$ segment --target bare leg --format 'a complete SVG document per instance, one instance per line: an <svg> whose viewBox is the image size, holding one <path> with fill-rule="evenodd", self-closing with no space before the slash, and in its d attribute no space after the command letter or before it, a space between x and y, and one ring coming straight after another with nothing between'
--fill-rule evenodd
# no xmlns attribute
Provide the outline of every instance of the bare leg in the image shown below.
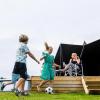
<svg viewBox="0 0 100 100"><path fill-rule="evenodd" d="M22 91L24 91L25 84L25 80L22 85Z"/></svg>
<svg viewBox="0 0 100 100"><path fill-rule="evenodd" d="M21 82L23 83L19 86L19 89L21 92L25 92L24 91L25 82Z"/></svg>
<svg viewBox="0 0 100 100"><path fill-rule="evenodd" d="M61 71L65 72L71 65L72 67L72 63L69 63L69 64L65 66L65 68Z"/></svg>
<svg viewBox="0 0 100 100"><path fill-rule="evenodd" d="M63 70L64 73L68 68L68 66L65 66L65 68Z"/></svg>
<svg viewBox="0 0 100 100"><path fill-rule="evenodd" d="M12 84L13 84L12 80L11 82L3 83L5 86Z"/></svg>
<svg viewBox="0 0 100 100"><path fill-rule="evenodd" d="M53 80L50 80L50 82L49 86L52 87L53 87Z"/></svg>
<svg viewBox="0 0 100 100"><path fill-rule="evenodd" d="M22 92L23 90L23 88L25 83L25 79L21 78L20 78L17 83L16 85L16 89L21 88L22 88Z"/></svg>
<svg viewBox="0 0 100 100"><path fill-rule="evenodd" d="M67 64L64 69L61 69L61 71L65 72L69 67Z"/></svg>
<svg viewBox="0 0 100 100"><path fill-rule="evenodd" d="M39 85L37 87L38 93L41 89L40 88L50 80L44 80L42 81L41 81Z"/></svg>
<svg viewBox="0 0 100 100"><path fill-rule="evenodd" d="M5 87L6 86L12 84L14 84L12 81L11 82L7 82L2 84L1 88L2 92Z"/></svg>

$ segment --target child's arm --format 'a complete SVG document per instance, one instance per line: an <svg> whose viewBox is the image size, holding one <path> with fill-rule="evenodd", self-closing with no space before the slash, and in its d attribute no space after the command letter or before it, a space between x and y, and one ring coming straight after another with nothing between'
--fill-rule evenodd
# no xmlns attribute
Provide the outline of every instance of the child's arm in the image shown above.
<svg viewBox="0 0 100 100"><path fill-rule="evenodd" d="M80 59L78 55L76 59L76 60L79 65L80 63Z"/></svg>
<svg viewBox="0 0 100 100"><path fill-rule="evenodd" d="M72 59L70 59L69 63L71 63Z"/></svg>
<svg viewBox="0 0 100 100"><path fill-rule="evenodd" d="M39 64L40 63L31 52L27 52L28 55Z"/></svg>
<svg viewBox="0 0 100 100"><path fill-rule="evenodd" d="M49 47L46 41L45 44L44 44L47 51L49 48Z"/></svg>
<svg viewBox="0 0 100 100"><path fill-rule="evenodd" d="M53 66L58 67L60 67L60 65L59 65L55 63L54 62Z"/></svg>
<svg viewBox="0 0 100 100"><path fill-rule="evenodd" d="M80 64L80 59L77 59L77 63Z"/></svg>
<svg viewBox="0 0 100 100"><path fill-rule="evenodd" d="M40 60L41 61L45 58L43 57L41 57Z"/></svg>

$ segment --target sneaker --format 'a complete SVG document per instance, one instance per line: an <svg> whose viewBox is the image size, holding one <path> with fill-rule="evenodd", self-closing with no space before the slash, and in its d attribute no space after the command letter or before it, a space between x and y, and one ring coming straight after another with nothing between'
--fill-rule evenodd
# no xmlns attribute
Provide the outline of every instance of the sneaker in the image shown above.
<svg viewBox="0 0 100 100"><path fill-rule="evenodd" d="M15 90L16 89L11 89L11 92L14 92Z"/></svg>
<svg viewBox="0 0 100 100"><path fill-rule="evenodd" d="M28 96L30 94L27 92L21 92L21 95L24 96Z"/></svg>
<svg viewBox="0 0 100 100"><path fill-rule="evenodd" d="M19 93L18 89L15 90L15 95L18 96L20 95L20 91Z"/></svg>
<svg viewBox="0 0 100 100"><path fill-rule="evenodd" d="M3 91L5 87L4 83L3 85L2 83L1 90L2 91Z"/></svg>

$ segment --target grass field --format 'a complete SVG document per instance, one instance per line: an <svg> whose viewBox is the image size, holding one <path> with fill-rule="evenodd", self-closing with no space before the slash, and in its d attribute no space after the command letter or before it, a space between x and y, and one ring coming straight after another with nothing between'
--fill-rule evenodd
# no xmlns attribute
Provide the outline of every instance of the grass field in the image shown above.
<svg viewBox="0 0 100 100"><path fill-rule="evenodd" d="M31 92L29 96L22 96L16 97L14 93L8 92L0 92L0 100L100 100L100 95L87 95L83 93L84 94L51 94L53 95L42 93L35 93Z"/></svg>

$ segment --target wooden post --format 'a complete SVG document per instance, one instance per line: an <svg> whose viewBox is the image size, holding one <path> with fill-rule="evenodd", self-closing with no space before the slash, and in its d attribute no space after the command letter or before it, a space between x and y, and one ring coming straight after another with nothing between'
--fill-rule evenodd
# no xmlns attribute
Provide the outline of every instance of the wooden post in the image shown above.
<svg viewBox="0 0 100 100"><path fill-rule="evenodd" d="M88 89L85 81L82 75L81 79L82 77L82 82L84 90L86 94L89 94L89 90Z"/></svg>

